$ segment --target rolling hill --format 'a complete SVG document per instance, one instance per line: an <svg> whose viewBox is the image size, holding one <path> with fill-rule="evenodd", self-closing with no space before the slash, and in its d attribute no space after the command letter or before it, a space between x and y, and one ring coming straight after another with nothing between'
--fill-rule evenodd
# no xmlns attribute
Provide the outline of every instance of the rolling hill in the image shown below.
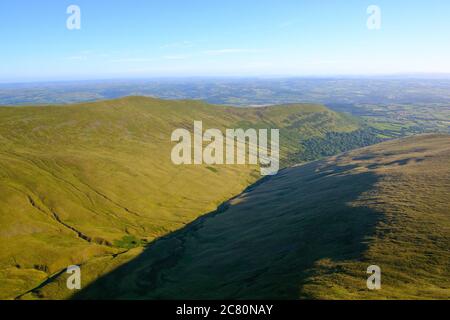
<svg viewBox="0 0 450 320"><path fill-rule="evenodd" d="M337 113L318 105L288 105L260 108L237 108L211 105L197 101L171 101L140 97L127 97L121 99L71 105L31 107L1 107L0 113L0 299L67 298L72 294L65 289L52 286L63 274L68 265L81 264L83 271L83 284L87 284L140 254L146 245L185 226L200 216L215 209L224 201L236 195L260 178L259 172L255 166L174 166L170 160L172 131L178 128L192 129L194 120L202 120L205 127L222 129L229 128L280 128L280 138L282 161L285 166L295 161L295 155L303 151L301 142L309 139L325 137L327 133L349 133L361 130L361 123L353 118Z"/></svg>
<svg viewBox="0 0 450 320"><path fill-rule="evenodd" d="M338 156L285 169L276 176L265 178L221 206L215 211L152 243L139 256L96 281L74 297L78 299L268 299L450 299L450 135L423 135L388 142L342 154ZM382 271L381 290L369 291L366 286L366 268L371 265L378 265ZM58 286L56 282L41 289L44 294Z"/></svg>

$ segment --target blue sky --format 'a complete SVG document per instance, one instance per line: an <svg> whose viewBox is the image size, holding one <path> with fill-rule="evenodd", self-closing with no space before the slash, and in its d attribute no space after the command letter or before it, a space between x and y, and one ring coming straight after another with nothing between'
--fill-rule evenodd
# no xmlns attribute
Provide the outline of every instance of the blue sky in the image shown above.
<svg viewBox="0 0 450 320"><path fill-rule="evenodd" d="M89 79L188 76L302 76L415 73L450 73L450 0L371 0L170 0L57 0L0 0L0 82ZM81 30L66 29L67 7L73 3L81 8ZM374 4L381 8L381 30L367 29L367 7Z"/></svg>

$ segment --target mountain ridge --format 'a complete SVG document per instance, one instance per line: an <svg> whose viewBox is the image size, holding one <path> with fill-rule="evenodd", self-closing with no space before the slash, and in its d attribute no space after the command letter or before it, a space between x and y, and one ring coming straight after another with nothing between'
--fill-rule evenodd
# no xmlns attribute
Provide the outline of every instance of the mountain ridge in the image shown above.
<svg viewBox="0 0 450 320"><path fill-rule="evenodd" d="M362 127L358 121L316 105L301 105L268 107L259 109L216 106L197 101L180 100L174 101L141 97L128 97L121 99L61 106L0 108L0 211L1 237L0 252L0 284L3 299L22 296L68 266L74 264L85 265L93 261L99 261L97 267L84 273L86 283L101 275L101 270L115 267L136 254L148 243L191 222L200 215L212 211L222 202L236 195L260 177L255 166L174 166L170 160L171 143L170 135L175 128L192 129L193 120L202 120L206 128L280 128L282 160L290 153L301 151L300 141L314 136L321 137L327 132L351 132ZM41 297L30 292L27 297Z"/></svg>
<svg viewBox="0 0 450 320"><path fill-rule="evenodd" d="M100 279L73 298L80 299L276 299L448 299L450 295L448 275L450 268L449 238L450 222L448 198L450 185L450 135L423 135L392 141L342 154L338 156L282 170L277 176L267 178L226 203L209 215L204 216L180 230L161 239L147 248L140 256ZM371 265L379 265L382 271L382 290L371 291L366 288L367 268Z"/></svg>

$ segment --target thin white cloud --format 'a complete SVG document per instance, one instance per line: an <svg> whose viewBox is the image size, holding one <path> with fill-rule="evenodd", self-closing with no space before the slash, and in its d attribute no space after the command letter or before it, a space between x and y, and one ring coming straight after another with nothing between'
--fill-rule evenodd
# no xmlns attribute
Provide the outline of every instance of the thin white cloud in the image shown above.
<svg viewBox="0 0 450 320"><path fill-rule="evenodd" d="M311 61L307 64L312 65L318 65L316 66L325 65L346 65L344 64L351 62L348 60L313 60L315 61Z"/></svg>
<svg viewBox="0 0 450 320"><path fill-rule="evenodd" d="M85 55L77 55L75 56L70 56L65 58L66 60L79 61L84 61L88 59L89 58Z"/></svg>
<svg viewBox="0 0 450 320"><path fill-rule="evenodd" d="M204 54L211 55L220 55L229 54L248 53L254 53L261 52L261 50L252 49L232 48L228 48L230 49L225 49L209 50L203 51Z"/></svg>
<svg viewBox="0 0 450 320"><path fill-rule="evenodd" d="M124 58L112 59L108 61L111 62L116 63L131 62L150 62L155 61L155 59L149 58L139 58L133 57L135 58Z"/></svg>
<svg viewBox="0 0 450 320"><path fill-rule="evenodd" d="M163 57L166 60L184 60L190 58L190 56L188 55L167 55Z"/></svg>
<svg viewBox="0 0 450 320"><path fill-rule="evenodd" d="M89 50L83 50L78 53L71 56L66 57L63 59L75 61L73 60L81 61L92 60L100 58L105 58L110 57L110 54L104 53L96 53L95 51Z"/></svg>
<svg viewBox="0 0 450 320"><path fill-rule="evenodd" d="M177 42L165 44L160 47L161 49L174 48L190 48L194 46L194 43L190 41L179 41L181 42Z"/></svg>

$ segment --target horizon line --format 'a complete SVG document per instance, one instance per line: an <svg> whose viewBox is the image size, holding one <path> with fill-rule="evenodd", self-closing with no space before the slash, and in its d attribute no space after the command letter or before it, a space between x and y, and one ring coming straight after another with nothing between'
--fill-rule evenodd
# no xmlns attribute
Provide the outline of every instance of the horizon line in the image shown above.
<svg viewBox="0 0 450 320"><path fill-rule="evenodd" d="M117 77L108 77L69 79L33 79L35 80L26 79L14 81L7 81L0 80L0 85L15 85L38 84L76 83L77 82L96 82L119 81L140 81L163 80L216 79L258 79L262 80L279 79L372 79L388 78L409 79L436 80L450 80L450 72L406 72L404 73L391 73L369 74L318 74L300 75L286 74L236 75L165 75L155 76Z"/></svg>

